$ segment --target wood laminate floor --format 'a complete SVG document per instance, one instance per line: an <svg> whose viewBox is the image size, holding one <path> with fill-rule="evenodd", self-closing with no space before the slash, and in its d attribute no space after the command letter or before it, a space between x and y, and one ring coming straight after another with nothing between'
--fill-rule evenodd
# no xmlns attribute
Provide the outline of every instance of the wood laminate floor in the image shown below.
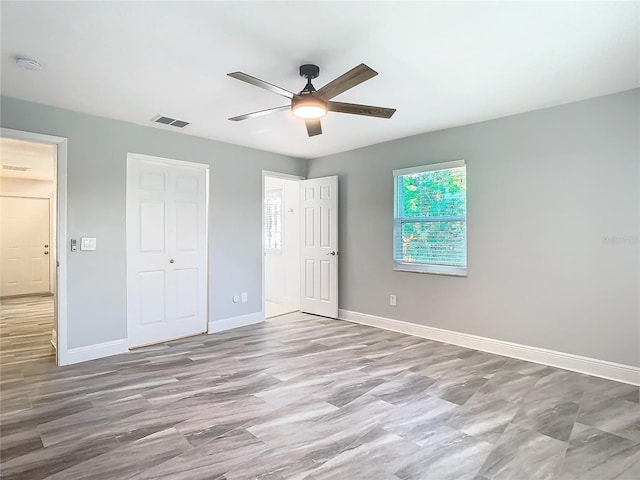
<svg viewBox="0 0 640 480"><path fill-rule="evenodd" d="M9 369L22 363L28 363L39 359L55 363L55 350L51 343L54 321L53 296L49 295L34 295L36 296L7 298L0 300L0 307L2 311L0 318L0 367Z"/></svg>
<svg viewBox="0 0 640 480"><path fill-rule="evenodd" d="M203 335L142 349L132 353L61 368L55 367L51 357L41 355L48 339L40 334L27 309L2 303L1 473L3 479L201 479L218 480L281 479L314 480L504 479L595 480L640 478L640 401L637 387L369 327L299 313L289 314L261 324L212 335ZM33 359L22 348L28 343L35 349Z"/></svg>

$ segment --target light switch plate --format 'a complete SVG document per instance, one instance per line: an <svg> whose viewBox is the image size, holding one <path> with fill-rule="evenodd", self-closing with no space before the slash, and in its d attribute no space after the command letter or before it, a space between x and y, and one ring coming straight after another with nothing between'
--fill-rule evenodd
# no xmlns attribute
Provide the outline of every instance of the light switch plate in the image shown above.
<svg viewBox="0 0 640 480"><path fill-rule="evenodd" d="M81 250L84 251L92 251L96 250L96 238L90 237L81 237Z"/></svg>

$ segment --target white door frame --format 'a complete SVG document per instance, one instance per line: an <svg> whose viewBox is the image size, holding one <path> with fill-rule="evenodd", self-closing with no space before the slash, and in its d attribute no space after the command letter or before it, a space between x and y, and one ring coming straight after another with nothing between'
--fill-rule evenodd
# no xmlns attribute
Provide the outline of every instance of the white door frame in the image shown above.
<svg viewBox="0 0 640 480"><path fill-rule="evenodd" d="M179 160L168 158L143 154L127 152L126 175L129 176L129 163L131 159L136 159L178 166L187 166L205 170L205 269L206 273L205 288L205 324L203 332L212 333L210 329L211 325L209 321L210 315L210 299L211 295L209 289L210 284L209 251L209 236L210 189L210 168L209 164ZM125 253L126 257L127 277L127 294L128 296L129 268L129 253L127 249ZM128 317L126 324L127 332L127 345L131 348L130 329L130 325ZM125 235L126 242L128 245L128 215L127 213ZM128 178L125 183L128 185Z"/></svg>
<svg viewBox="0 0 640 480"><path fill-rule="evenodd" d="M67 218L67 158L68 142L67 138L6 128L0 128L0 136L20 140L56 145L57 149L55 175L56 194L54 199L55 205L55 215L52 227L55 231L55 242L50 252L54 253L57 264L54 297L55 306L54 323L56 331L56 361L58 366L70 364L67 343Z"/></svg>
<svg viewBox="0 0 640 480"><path fill-rule="evenodd" d="M266 170L262 170L262 192L261 199L262 197L261 208L261 234L262 256L262 294L261 303L262 307L261 316L263 321L265 318L266 285L265 258L264 251L265 253L265 236L264 232L265 228L265 215L264 211L265 199L265 177L279 178L288 180L297 181L305 180L305 177L301 176Z"/></svg>

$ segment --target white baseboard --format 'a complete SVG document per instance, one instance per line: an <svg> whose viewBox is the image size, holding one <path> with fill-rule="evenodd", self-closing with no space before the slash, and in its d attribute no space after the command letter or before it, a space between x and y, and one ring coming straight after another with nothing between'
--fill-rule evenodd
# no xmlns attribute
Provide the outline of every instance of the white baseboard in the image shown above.
<svg viewBox="0 0 640 480"><path fill-rule="evenodd" d="M257 312L249 314L218 320L208 322L208 333L211 334L258 323L262 322L265 320L263 312Z"/></svg>
<svg viewBox="0 0 640 480"><path fill-rule="evenodd" d="M340 319L393 331L478 350L578 372L634 385L640 385L640 368L632 366L561 352L535 347L517 344L489 338L411 323L403 321L345 310L339 309L339 315Z"/></svg>
<svg viewBox="0 0 640 480"><path fill-rule="evenodd" d="M60 366L65 365L69 365L77 363L109 356L128 352L128 340L126 339L117 340L93 345L69 349L65 353L59 352L59 362Z"/></svg>
<svg viewBox="0 0 640 480"><path fill-rule="evenodd" d="M88 346L69 349L64 353L60 350L59 355L59 362L60 366L73 364L81 362L123 353L128 353L128 339L119 340ZM209 322L208 327L208 333L214 333L257 323L264 321L264 316L263 312L256 312L254 313L235 317Z"/></svg>

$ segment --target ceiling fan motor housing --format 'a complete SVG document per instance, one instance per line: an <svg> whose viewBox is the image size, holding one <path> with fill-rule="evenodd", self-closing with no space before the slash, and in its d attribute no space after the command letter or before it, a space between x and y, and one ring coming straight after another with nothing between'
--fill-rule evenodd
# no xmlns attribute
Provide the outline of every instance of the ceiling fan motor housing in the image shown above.
<svg viewBox="0 0 640 480"><path fill-rule="evenodd" d="M311 80L319 76L319 66L312 64L305 64L300 66L299 71L301 77L307 78L307 83L303 90L298 94L293 96L291 106L292 111L297 117L308 119L317 119L323 117L327 112L327 102L322 99L312 95L316 91L315 87L311 84Z"/></svg>
<svg viewBox="0 0 640 480"><path fill-rule="evenodd" d="M304 64L299 67L299 72L300 76L309 80L317 78L319 75L319 66L312 64Z"/></svg>

